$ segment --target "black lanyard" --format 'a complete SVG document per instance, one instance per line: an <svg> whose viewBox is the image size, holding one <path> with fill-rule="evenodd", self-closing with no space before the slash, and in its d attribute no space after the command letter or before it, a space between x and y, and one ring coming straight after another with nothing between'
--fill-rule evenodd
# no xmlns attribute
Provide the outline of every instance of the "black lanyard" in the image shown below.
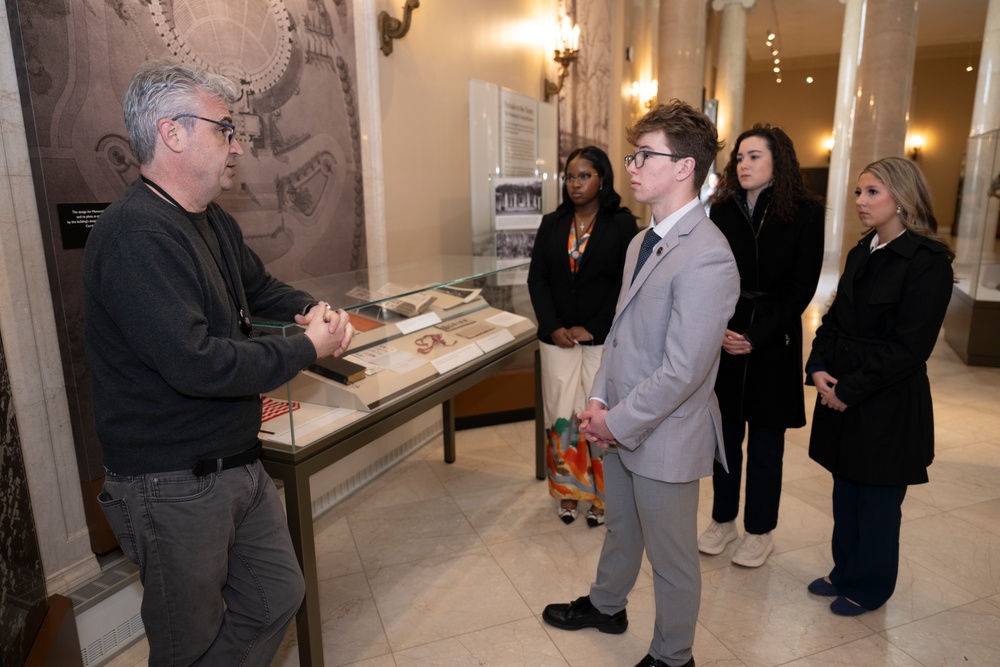
<svg viewBox="0 0 1000 667"><path fill-rule="evenodd" d="M245 313L237 297L235 287L235 280L218 234L206 214L206 223L213 231L219 251L226 266L225 272L220 262L208 240L197 225L192 220L192 224L212 257L222 277L227 291L235 306L238 313L238 321L241 332L249 338L252 337L253 331L251 320ZM171 204L188 216L188 212L167 192L152 180L143 175L141 178L143 182L162 196Z"/></svg>

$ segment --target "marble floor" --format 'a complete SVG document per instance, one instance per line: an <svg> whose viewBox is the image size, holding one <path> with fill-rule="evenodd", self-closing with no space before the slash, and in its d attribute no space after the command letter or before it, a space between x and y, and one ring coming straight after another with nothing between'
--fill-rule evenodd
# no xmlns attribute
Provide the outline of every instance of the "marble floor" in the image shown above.
<svg viewBox="0 0 1000 667"><path fill-rule="evenodd" d="M630 667L645 656L652 631L653 601L648 563L629 598L629 632L614 637L591 630L570 633L546 626L539 617L546 603L569 601L589 591L605 529L589 529L582 518L567 527L559 521L545 482L534 479L532 423L525 422L458 432L458 461L444 464L440 439L433 441L322 516L316 525L326 665L367 667L512 666ZM835 617L828 609L829 600L807 594L806 583L830 570L831 478L807 457L808 428L788 432L780 523L774 534L776 551L762 568L746 569L730 564L735 542L720 556L702 557L703 593L694 651L698 667L830 666L983 667L1000 665L1000 402L1000 369L967 367L941 339L929 364L935 401L937 452L929 484L911 487L905 501L899 580L895 594L882 609L854 618ZM145 664L147 648L141 641L110 663L117 667ZM294 634L289 632L274 665L298 665ZM703 479L699 526L709 523L711 484ZM814 327L822 304L817 304L804 319Z"/></svg>

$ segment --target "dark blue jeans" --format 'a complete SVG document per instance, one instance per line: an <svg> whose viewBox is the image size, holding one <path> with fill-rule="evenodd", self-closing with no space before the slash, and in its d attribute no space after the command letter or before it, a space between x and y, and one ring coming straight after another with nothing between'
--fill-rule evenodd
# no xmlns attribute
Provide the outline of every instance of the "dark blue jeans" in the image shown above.
<svg viewBox="0 0 1000 667"><path fill-rule="evenodd" d="M304 595L304 582L291 543L285 515L276 488L259 461L255 463L199 477L186 471L120 477L109 471L99 500L126 556L140 566L140 578L144 587L141 614L149 644L149 666L225 665L269 666Z"/></svg>
<svg viewBox="0 0 1000 667"><path fill-rule="evenodd" d="M744 527L746 532L754 534L768 533L777 526L782 480L784 441L784 429L771 428L750 424L747 443L746 494L744 509ZM746 426L744 421L722 419L725 451L729 468L728 474L719 463L715 461L713 476L713 501L712 518L719 523L733 521L737 516L739 508L743 453L742 446Z"/></svg>

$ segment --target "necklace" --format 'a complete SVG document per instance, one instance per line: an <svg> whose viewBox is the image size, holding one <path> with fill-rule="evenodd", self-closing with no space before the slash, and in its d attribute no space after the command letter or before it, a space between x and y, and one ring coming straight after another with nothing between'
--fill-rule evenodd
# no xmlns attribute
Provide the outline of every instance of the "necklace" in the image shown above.
<svg viewBox="0 0 1000 667"><path fill-rule="evenodd" d="M574 227L578 234L583 235L589 232L593 225L596 219L596 212L590 219L588 224L585 226L581 224L576 216L574 214Z"/></svg>
<svg viewBox="0 0 1000 667"><path fill-rule="evenodd" d="M594 224L597 214L595 213L591 218L585 229L581 226L575 215L573 223L574 239L573 247L570 253L573 260L579 260L582 254L590 235L590 231Z"/></svg>

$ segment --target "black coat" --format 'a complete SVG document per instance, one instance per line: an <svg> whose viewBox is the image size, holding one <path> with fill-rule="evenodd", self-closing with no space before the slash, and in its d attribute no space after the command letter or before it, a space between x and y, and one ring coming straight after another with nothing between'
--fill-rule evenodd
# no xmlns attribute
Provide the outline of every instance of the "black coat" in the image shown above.
<svg viewBox="0 0 1000 667"><path fill-rule="evenodd" d="M567 242L573 222L572 214L560 214L558 210L543 217L535 239L528 276L529 293L538 324L538 339L552 344L551 333L560 327L583 326L594 338L594 344L602 344L610 328L621 286L626 253L629 243L638 231L635 217L625 209L612 213L600 212L595 221L575 279L570 270Z"/></svg>
<svg viewBox="0 0 1000 667"><path fill-rule="evenodd" d="M810 457L834 474L865 485L904 485L928 482L926 469L934 458L932 401L925 364L936 343L952 292L953 270L942 245L917 234L906 232L879 251L869 253L870 235L849 252L835 299L819 327L807 365L807 373L825 370L837 380L836 394L849 407L842 413L816 403L809 450Z"/></svg>
<svg viewBox="0 0 1000 667"><path fill-rule="evenodd" d="M779 429L805 426L805 409L802 382L802 338L801 315L813 297L822 267L824 243L824 210L817 201L801 200L792 221L781 221L769 214L770 188L761 193L755 207L752 225L743 203L744 194L712 206L710 216L727 238L737 262L741 279L741 296L728 328L746 336L754 347L749 355L731 355L723 351L715 388L723 418Z"/></svg>

